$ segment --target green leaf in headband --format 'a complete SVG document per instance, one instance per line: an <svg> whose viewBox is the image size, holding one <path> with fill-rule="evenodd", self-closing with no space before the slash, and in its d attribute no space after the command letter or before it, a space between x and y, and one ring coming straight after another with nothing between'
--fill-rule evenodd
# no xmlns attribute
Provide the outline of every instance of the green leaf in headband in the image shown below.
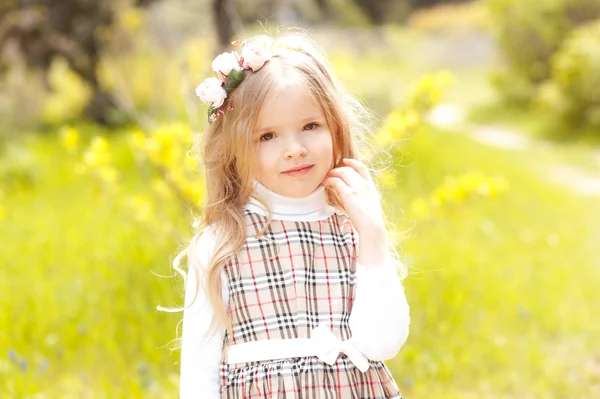
<svg viewBox="0 0 600 399"><path fill-rule="evenodd" d="M233 69L235 70L231 70L230 74L228 75L224 85L224 88L228 94L230 93L244 80L245 76L244 72L241 70L237 70Z"/></svg>
<svg viewBox="0 0 600 399"><path fill-rule="evenodd" d="M207 113L209 123L210 125L213 121L213 114L215 111L215 109L213 105L209 105Z"/></svg>

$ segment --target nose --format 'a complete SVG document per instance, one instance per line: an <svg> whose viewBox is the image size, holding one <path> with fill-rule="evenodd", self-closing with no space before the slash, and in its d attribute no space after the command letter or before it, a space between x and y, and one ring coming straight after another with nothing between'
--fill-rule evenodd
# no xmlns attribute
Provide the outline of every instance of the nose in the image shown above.
<svg viewBox="0 0 600 399"><path fill-rule="evenodd" d="M305 156L307 152L306 147L301 139L300 139L295 135L289 135L291 136L287 143L286 148L284 154L285 159L290 159L301 156Z"/></svg>

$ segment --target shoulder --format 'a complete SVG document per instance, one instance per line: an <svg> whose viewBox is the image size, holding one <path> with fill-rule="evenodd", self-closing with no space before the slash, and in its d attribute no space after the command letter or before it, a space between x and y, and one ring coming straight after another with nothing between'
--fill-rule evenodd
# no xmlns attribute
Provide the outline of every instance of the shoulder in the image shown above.
<svg viewBox="0 0 600 399"><path fill-rule="evenodd" d="M207 266L211 256L215 248L216 242L216 235L213 224L205 227L198 232L194 238L192 242L192 249L191 253L195 256L197 261L199 261L200 265L203 267Z"/></svg>
<svg viewBox="0 0 600 399"><path fill-rule="evenodd" d="M209 225L197 232L194 236L190 244L189 253L192 259L190 259L189 272L191 272L191 277L190 281L194 281L196 279L203 279L209 267L209 263L216 247L216 234L214 225ZM226 276L223 270L221 274L223 284L226 282ZM223 295L226 295L226 291L223 291Z"/></svg>

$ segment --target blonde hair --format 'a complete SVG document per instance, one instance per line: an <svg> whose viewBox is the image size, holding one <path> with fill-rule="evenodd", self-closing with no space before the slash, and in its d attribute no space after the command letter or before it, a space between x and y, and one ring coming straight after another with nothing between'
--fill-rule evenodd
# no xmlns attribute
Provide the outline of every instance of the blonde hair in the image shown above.
<svg viewBox="0 0 600 399"><path fill-rule="evenodd" d="M306 88L322 108L332 137L335 167L342 166L342 158L355 158L366 164L369 144L368 135L371 131L373 117L356 99L343 89L332 72L332 68L323 54L311 40L301 33L288 33L276 38L266 38L274 41L277 47L287 49L268 61L259 71L249 72L243 81L227 98L223 105L224 113L208 126L200 140L195 142L193 148L204 168L206 181L206 202L202 214L194 223L195 233L188 246L174 258L173 267L186 278L186 274L178 266L185 256L188 260L188 268L193 268L196 276L203 275L202 281L197 281L196 296L201 282L215 314L211 324L212 328L219 322L231 333L231 324L222 301L221 273L227 261L241 249L246 239L247 232L242 208L252 197L261 203L268 211L267 222L256 238L268 239L264 236L273 215L268 202L253 191L253 171L257 170L256 158L251 138L260 111L265 99L271 98L276 91L295 83ZM202 234L208 229L213 236L215 244L208 263L200 274L196 246ZM326 193L329 204L345 213L343 204L336 192L326 185ZM247 39L249 43L265 40L264 34ZM394 245L390 245L390 252L396 261L398 257Z"/></svg>

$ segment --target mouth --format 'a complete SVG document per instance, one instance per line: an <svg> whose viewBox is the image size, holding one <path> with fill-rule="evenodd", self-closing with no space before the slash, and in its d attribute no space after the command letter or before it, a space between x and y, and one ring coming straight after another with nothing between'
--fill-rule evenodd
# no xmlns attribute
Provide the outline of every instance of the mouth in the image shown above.
<svg viewBox="0 0 600 399"><path fill-rule="evenodd" d="M282 172L283 174L295 176L296 175L302 175L307 173L315 166L313 165L301 165L300 168L295 169Z"/></svg>

